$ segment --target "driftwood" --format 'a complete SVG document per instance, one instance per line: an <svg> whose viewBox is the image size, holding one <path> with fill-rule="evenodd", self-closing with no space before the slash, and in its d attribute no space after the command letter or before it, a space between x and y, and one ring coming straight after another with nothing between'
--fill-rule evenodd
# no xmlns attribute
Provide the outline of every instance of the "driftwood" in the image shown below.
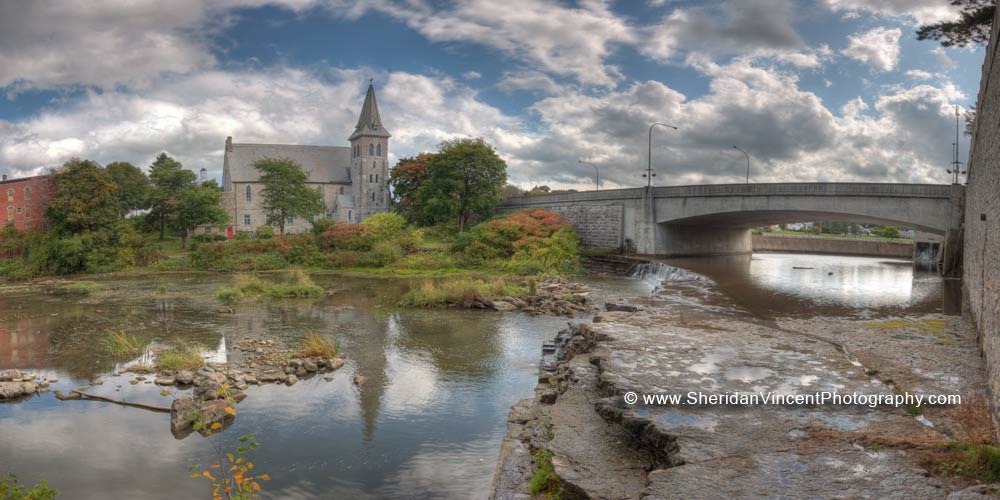
<svg viewBox="0 0 1000 500"><path fill-rule="evenodd" d="M143 403L129 402L92 394L84 392L80 390L72 390L69 394L77 394L82 397L83 400L99 400L125 406L133 407L151 411L169 413L170 413L172 408L145 404ZM61 399L74 399L69 397L58 398Z"/></svg>

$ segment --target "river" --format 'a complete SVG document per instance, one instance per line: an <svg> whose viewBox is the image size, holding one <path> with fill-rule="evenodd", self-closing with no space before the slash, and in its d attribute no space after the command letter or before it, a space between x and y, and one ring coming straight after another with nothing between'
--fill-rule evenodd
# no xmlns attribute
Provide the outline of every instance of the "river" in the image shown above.
<svg viewBox="0 0 1000 500"><path fill-rule="evenodd" d="M317 376L290 387L271 385L250 388L234 425L213 440L253 433L262 446L251 454L257 470L270 474L264 498L444 498L455 499L486 498L511 404L533 394L541 345L567 324L568 318L449 309L434 311L402 309L395 305L410 281L317 274L312 279L334 294L318 300L246 303L230 314L220 313L212 293L231 282L232 276L216 274L175 274L101 280L91 294L56 287L8 288L0 297L0 368L21 368L59 380L51 389L68 390L86 385L97 376L104 382L90 391L119 398L170 405L157 386L129 383L134 374L113 374L125 364L102 353L94 338L106 331L127 330L146 333L157 343L181 339L204 346L206 355L219 359L240 355L230 347L243 336L296 336L311 330L334 334L348 364L328 382ZM687 259L656 267L646 279L586 277L580 280L592 287L596 304L622 299L663 303L682 308L716 309L765 317L792 315L834 315L885 316L897 311L957 312L955 284L930 274L914 273L908 262L856 257L762 254L737 258ZM59 401L49 393L16 403L0 404L0 473L15 471L23 484L46 479L67 498L208 498L208 480L187 478L189 465L212 463L215 452L209 441L196 434L179 441L172 436L166 415L90 401ZM350 382L356 373L369 380L358 387Z"/></svg>

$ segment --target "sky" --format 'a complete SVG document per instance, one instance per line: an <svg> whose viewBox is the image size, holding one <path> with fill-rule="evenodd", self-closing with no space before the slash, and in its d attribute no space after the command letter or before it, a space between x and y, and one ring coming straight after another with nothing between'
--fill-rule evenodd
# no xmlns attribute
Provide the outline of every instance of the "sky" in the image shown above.
<svg viewBox="0 0 1000 500"><path fill-rule="evenodd" d="M915 40L918 25L956 17L949 0L736 0L705 2L670 0L108 0L0 1L0 172L15 177L39 174L75 156L100 162L127 161L144 168L163 150L192 170L207 169L212 177L221 177L224 141L347 146L369 83L373 79L384 125L390 131L390 165L454 138L482 137L506 160L510 182L525 188L543 184L556 188L593 189L596 163L603 189L644 185L650 123L663 122L678 128L654 128L651 161L658 186L745 182L746 159L733 145L749 153L751 182L832 181L947 183L955 132L955 105L962 110L975 104L984 54L983 48L943 48L937 42ZM960 136L960 159L965 162L969 142Z"/></svg>

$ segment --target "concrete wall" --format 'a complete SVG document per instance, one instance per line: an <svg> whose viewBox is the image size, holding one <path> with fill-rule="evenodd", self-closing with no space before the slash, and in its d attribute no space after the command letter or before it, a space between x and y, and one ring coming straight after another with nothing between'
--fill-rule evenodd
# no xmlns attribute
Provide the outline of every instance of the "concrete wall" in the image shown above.
<svg viewBox="0 0 1000 500"><path fill-rule="evenodd" d="M823 254L877 256L912 259L913 243L907 243L846 238L770 235L752 235L753 251Z"/></svg>
<svg viewBox="0 0 1000 500"><path fill-rule="evenodd" d="M1000 259L998 255L1000 251L1000 51L997 46L1000 23L995 16L984 63L969 161L969 171L964 231L963 292L968 314L976 326L986 361L995 417L1000 422L1000 412L996 404L1000 399Z"/></svg>

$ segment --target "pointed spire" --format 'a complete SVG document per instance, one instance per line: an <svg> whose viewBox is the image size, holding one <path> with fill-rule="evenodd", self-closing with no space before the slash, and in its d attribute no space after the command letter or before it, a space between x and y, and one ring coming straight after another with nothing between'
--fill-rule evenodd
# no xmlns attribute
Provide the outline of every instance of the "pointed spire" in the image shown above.
<svg viewBox="0 0 1000 500"><path fill-rule="evenodd" d="M391 137L382 125L374 90L373 79L370 79L370 83L366 95L355 131L350 135L349 140L353 140L361 135L384 137Z"/></svg>

